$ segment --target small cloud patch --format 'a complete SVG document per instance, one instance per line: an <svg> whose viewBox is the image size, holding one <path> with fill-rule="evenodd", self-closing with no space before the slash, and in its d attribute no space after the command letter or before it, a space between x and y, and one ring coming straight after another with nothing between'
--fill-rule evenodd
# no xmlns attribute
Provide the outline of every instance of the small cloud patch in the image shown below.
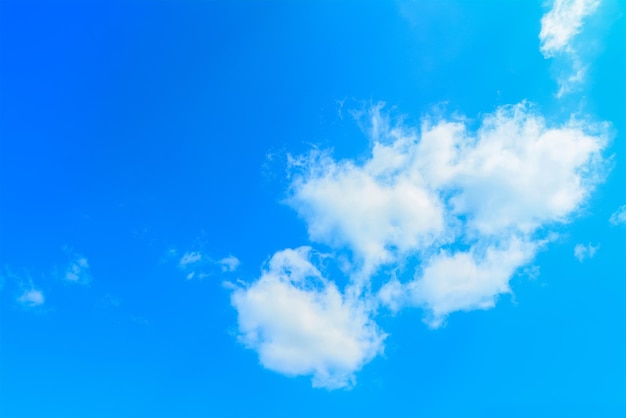
<svg viewBox="0 0 626 418"><path fill-rule="evenodd" d="M24 291L17 299L19 303L26 307L31 308L37 307L43 305L45 302L45 298L43 292L33 287Z"/></svg>
<svg viewBox="0 0 626 418"><path fill-rule="evenodd" d="M70 260L63 274L62 278L67 282L81 284L86 284L90 283L92 279L89 262L88 262L87 258L67 247L64 247L64 251L68 254Z"/></svg>
<svg viewBox="0 0 626 418"><path fill-rule="evenodd" d="M587 245L581 244L577 244L574 248L574 255L578 260L579 262L583 262L584 260L593 258L599 249L599 245L594 246L590 243L586 244Z"/></svg>
<svg viewBox="0 0 626 418"><path fill-rule="evenodd" d="M619 225L625 225L626 223L626 205L623 205L619 208L610 216L609 221L612 225L616 226Z"/></svg>

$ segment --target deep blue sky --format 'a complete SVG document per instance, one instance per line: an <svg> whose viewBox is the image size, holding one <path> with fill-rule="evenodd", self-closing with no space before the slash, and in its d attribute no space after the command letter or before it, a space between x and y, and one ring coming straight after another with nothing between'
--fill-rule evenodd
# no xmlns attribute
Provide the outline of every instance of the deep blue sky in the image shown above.
<svg viewBox="0 0 626 418"><path fill-rule="evenodd" d="M549 59L540 52L541 18L552 7L539 1L426 1L416 2L289 2L130 1L68 2L1 1L0 10L0 413L1 417L68 417L417 416L422 417L575 416L618 417L626 413L626 214L618 216L626 202L626 81L626 8L617 1L604 1L591 13L568 51ZM346 388L312 388L311 373L284 373L259 359L259 347L243 344L242 307L231 298L257 281L275 252L308 244L328 256L324 269L343 292L358 274L359 253L339 236L316 237L309 227L322 215L300 202L288 158L331 147L334 161L368 162L373 144L367 112L381 101L392 124L419 129L423 117L461 120L473 132L498 107L528 101L550 126L564 126L573 114L585 128L600 121L609 121L600 169L591 174L577 167L584 184L594 173L602 177L564 216L543 222L525 238L551 240L507 276L512 293L502 293L492 309L476 309L477 304L449 311L442 326L428 324L429 301L397 311L382 306L364 312L387 335L382 352L355 367L356 384ZM397 265L428 263L425 253L411 249L376 270L380 281ZM557 97L560 77L578 60L586 69L584 78L562 97ZM468 233L442 246L456 251L483 241ZM410 283L415 273L400 268L400 282ZM181 262L186 256L202 258L197 264ZM353 270L340 270L347 256Z"/></svg>

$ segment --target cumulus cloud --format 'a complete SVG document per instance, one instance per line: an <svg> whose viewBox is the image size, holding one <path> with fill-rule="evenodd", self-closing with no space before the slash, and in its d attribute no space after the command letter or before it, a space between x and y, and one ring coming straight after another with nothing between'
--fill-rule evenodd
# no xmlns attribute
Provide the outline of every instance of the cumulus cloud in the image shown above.
<svg viewBox="0 0 626 418"><path fill-rule="evenodd" d="M477 240L498 242L511 235L528 236L542 226L568 220L568 216L583 202L600 178L601 152L606 143L606 125L586 123L573 119L559 126L551 126L525 102L512 106L505 106L484 117L479 129L472 133L461 120L424 121L419 136L416 129L402 126L390 127L377 105L371 112L371 124L376 127L377 136L373 138L371 155L362 162L348 160L336 161L326 152L314 151L310 155L294 159L296 172L287 201L307 223L310 238L315 241L352 250L367 271L411 254L422 254L447 243Z"/></svg>
<svg viewBox="0 0 626 418"><path fill-rule="evenodd" d="M43 292L33 287L31 287L23 292L17 299L18 302L24 306L31 308L39 306L44 304L45 298Z"/></svg>
<svg viewBox="0 0 626 418"><path fill-rule="evenodd" d="M560 97L576 89L585 78L586 66L582 61L574 45L574 39L582 30L585 18L595 13L600 4L600 0L555 0L551 9L541 18L540 45L540 52L547 58L564 57L568 62L568 70L558 77L559 90L556 96Z"/></svg>
<svg viewBox="0 0 626 418"><path fill-rule="evenodd" d="M323 277L319 270L310 261L311 250L308 246L295 249L288 249L275 253L260 278L246 288L237 288L232 295L232 302L238 313L239 338L242 343L258 352L261 364L266 368L288 375L312 375L313 386L330 388L349 387L355 383L354 373L383 350L384 335L357 301L346 299L333 282Z"/></svg>
<svg viewBox="0 0 626 418"><path fill-rule="evenodd" d="M595 246L590 243L586 245L582 244L577 244L574 248L574 256L579 260L577 261L582 262L586 259L590 259L593 258L599 248L599 244Z"/></svg>
<svg viewBox="0 0 626 418"><path fill-rule="evenodd" d="M231 301L238 312L240 341L258 352L262 365L286 375L313 375L313 385L333 388L353 385L355 372L382 351L385 335L374 322L377 312L385 308L395 311L408 307L422 308L426 324L439 328L453 312L494 308L500 295L511 293L510 280L515 274L538 275L539 266L530 266L537 253L554 239L553 227L570 222L603 177L604 163L602 153L608 142L608 125L573 116L562 123L549 122L525 101L515 105L502 106L469 125L467 118L425 118L419 127L392 122L379 103L368 112L369 153L356 159L335 160L331 150L315 150L304 156L288 156L290 184L286 201L305 222L311 240L348 255L349 262L341 261L341 271L347 275L347 284L341 289L315 267L308 247L277 252L260 278L248 285L235 286ZM600 6L600 0L556 0L541 20L540 49L545 58L556 58L565 69L558 75L559 97L580 87L587 71L575 41L585 22ZM579 244L574 251L578 259L591 258L599 247ZM610 217L613 224L626 223L626 205Z"/></svg>
<svg viewBox="0 0 626 418"><path fill-rule="evenodd" d="M348 284L342 289L321 274L310 259L310 248L277 252L259 280L233 294L233 304L239 314L240 340L257 351L264 367L289 375L312 375L316 386L337 387L352 384L354 372L383 349L384 335L373 322L377 310L384 306L394 311L407 307L420 307L425 313L424 319L431 328L441 326L452 312L492 308L502 294L510 293L510 278L530 265L536 254L552 240L551 226L569 222L603 176L602 150L606 147L608 126L574 118L559 124L550 124L526 102L501 108L482 117L477 129L470 129L463 118L439 119L426 118L419 127L391 123L378 104L369 111L370 154L358 159L334 160L331 151L313 150L309 155L290 157L291 183L286 201L305 220L311 240L352 254L350 266L343 269L349 276ZM416 265L413 274L387 274L408 261Z"/></svg>
<svg viewBox="0 0 626 418"><path fill-rule="evenodd" d="M546 237L536 235L538 230L557 223L567 222L601 178L601 151L606 143L606 125L586 123L572 119L559 126L551 126L526 103L502 107L484 117L479 128L473 133L462 120L425 120L420 131L403 126L391 126L378 105L371 110L372 154L363 161L335 161L329 154L317 151L295 160L298 173L294 178L288 203L293 206L307 223L310 239L333 246L343 246L353 251L363 271L369 274L380 266L414 257L422 262L413 280L404 285L391 280L379 292L381 302L396 309L406 306L420 306L427 310L427 321L434 326L440 325L447 314L460 310L483 309L493 306L498 295L509 291L508 282L517 269L530 262Z"/></svg>
<svg viewBox="0 0 626 418"><path fill-rule="evenodd" d="M610 216L609 221L612 225L616 226L622 224L626 224L626 205L623 205L619 208Z"/></svg>
<svg viewBox="0 0 626 418"><path fill-rule="evenodd" d="M510 292L509 281L517 269L532 260L539 244L515 237L508 241L482 248L478 245L473 246L467 251L452 252L443 250L427 260L422 272L417 274L415 279L406 284L399 295L407 300L406 305L423 307L428 313L426 321L430 326L435 328L441 325L449 313L457 311L467 311L477 309L488 309L494 307L499 295ZM397 300L394 306L398 306Z"/></svg>

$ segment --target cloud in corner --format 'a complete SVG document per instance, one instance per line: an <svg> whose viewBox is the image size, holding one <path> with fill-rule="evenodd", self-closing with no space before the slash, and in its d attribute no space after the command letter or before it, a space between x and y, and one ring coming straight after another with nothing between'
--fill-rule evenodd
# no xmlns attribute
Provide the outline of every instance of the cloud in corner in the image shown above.
<svg viewBox="0 0 626 418"><path fill-rule="evenodd" d="M545 58L555 58L559 57L566 58L569 67L567 71L558 76L559 90L556 97L560 97L575 90L584 81L587 65L583 63L574 45L574 38L581 33L585 19L596 12L600 4L600 0L554 0L552 7L541 19L541 28L539 36L540 42L540 50Z"/></svg>

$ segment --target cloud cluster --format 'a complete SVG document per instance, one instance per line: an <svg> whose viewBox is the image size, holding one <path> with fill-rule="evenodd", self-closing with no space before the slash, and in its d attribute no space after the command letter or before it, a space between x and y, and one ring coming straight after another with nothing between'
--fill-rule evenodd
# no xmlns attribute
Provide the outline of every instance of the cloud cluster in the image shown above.
<svg viewBox="0 0 626 418"><path fill-rule="evenodd" d="M351 254L351 265L343 270L349 275L349 284L341 291L329 278L323 278L308 256L309 250L287 250L276 253L258 280L235 291L232 302L239 313L240 340L259 352L263 366L290 375L313 374L314 384L329 387L350 385L355 371L382 349L383 334L372 320L380 308L421 307L425 313L425 321L432 327L440 326L451 312L493 308L499 295L510 292L509 279L532 261L537 252L551 240L550 227L568 222L602 177L602 151L606 144L608 126L574 119L552 126L526 102L502 107L483 117L477 130L471 130L463 119L425 119L419 128L391 123L381 105L373 106L369 114L371 153L360 160L335 160L329 151L314 150L310 154L290 159L292 180L287 201L306 222L311 240ZM388 269L410 261L417 265L409 279L401 280Z"/></svg>
<svg viewBox="0 0 626 418"><path fill-rule="evenodd" d="M331 150L314 150L306 155L288 158L291 181L286 201L306 223L310 240L330 247L348 280L343 289L319 271L309 247L277 251L257 281L233 287L232 303L238 312L239 340L258 353L264 367L289 375L312 375L314 386L334 388L354 385L354 373L383 350L385 333L376 326L375 317L383 309L394 311L409 307L422 308L426 324L439 328L452 312L493 308L500 295L511 292L509 281L517 272L535 278L539 267L530 265L536 254L554 238L553 227L569 222L584 204L597 183L603 180L603 151L608 142L608 125L574 117L562 123L550 123L526 102L497 108L493 113L482 115L474 130L464 118L425 118L419 126L392 124L381 103L369 109L370 154L358 159L335 160ZM563 57L568 63L568 70L559 79L559 96L572 91L584 78L585 69L573 42L587 17L599 7L599 0L555 0L552 9L541 19L540 50L546 58ZM578 245L574 253L581 261L594 255L598 247ZM623 209L610 217L613 224L624 222Z"/></svg>
<svg viewBox="0 0 626 418"><path fill-rule="evenodd" d="M335 247L346 247L355 254L359 276L368 276L381 265L401 262L409 257L421 260L420 268L415 277L401 292L388 287L382 290L382 300L391 306L416 305L428 309L433 324L438 324L449 312L493 306L495 296L508 291L508 280L515 270L531 260L548 235L537 237L537 230L566 221L583 202L600 178L601 152L606 143L606 126L589 124L573 119L560 126L551 126L526 103L502 107L484 117L478 130L472 133L461 120L424 121L420 130L390 125L378 106L371 109L371 123L378 133L372 140L372 155L363 162L333 160L329 154L316 151L298 160L299 174L294 177L289 202L306 222L311 240ZM391 300L399 292L402 296L399 300Z"/></svg>

